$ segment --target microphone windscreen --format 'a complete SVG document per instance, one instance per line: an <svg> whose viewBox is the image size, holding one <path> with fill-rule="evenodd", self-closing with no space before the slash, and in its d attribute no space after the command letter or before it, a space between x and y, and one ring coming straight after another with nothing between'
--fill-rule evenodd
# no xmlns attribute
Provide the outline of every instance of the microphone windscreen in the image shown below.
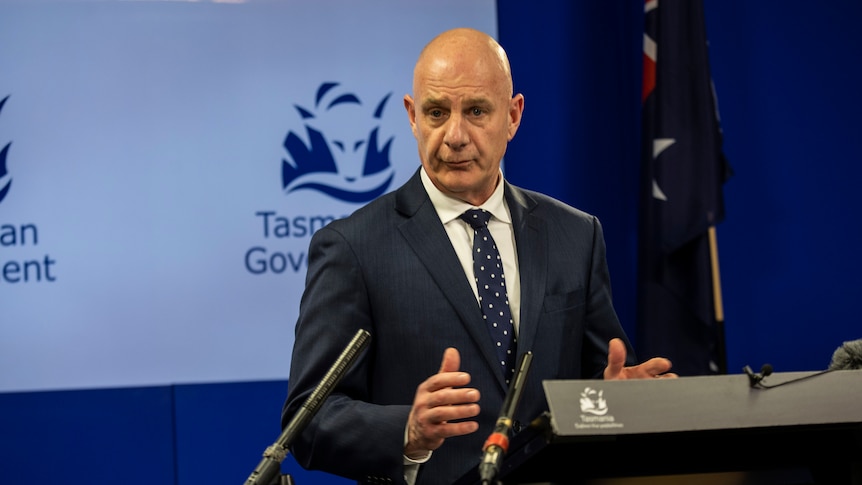
<svg viewBox="0 0 862 485"><path fill-rule="evenodd" d="M862 339L845 342L834 351L828 370L845 370L862 369Z"/></svg>

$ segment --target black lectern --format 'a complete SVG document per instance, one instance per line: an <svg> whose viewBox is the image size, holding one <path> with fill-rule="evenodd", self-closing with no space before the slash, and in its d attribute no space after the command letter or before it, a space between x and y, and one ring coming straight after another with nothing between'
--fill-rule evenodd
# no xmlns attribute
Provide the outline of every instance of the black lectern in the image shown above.
<svg viewBox="0 0 862 485"><path fill-rule="evenodd" d="M862 484L862 370L843 370L827 372L774 373L760 382L764 387L752 387L747 374L621 381L580 380L549 380L543 382L550 412L536 418L532 424L513 438L498 478L505 485L546 483L561 484L689 483L766 484ZM475 469L460 479L456 485L479 484ZM685 476L685 481L673 481Z"/></svg>

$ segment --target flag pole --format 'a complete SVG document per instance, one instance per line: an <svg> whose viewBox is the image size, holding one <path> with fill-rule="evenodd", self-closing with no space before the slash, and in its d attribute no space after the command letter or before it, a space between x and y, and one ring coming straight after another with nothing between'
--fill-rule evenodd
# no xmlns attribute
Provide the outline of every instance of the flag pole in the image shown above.
<svg viewBox="0 0 862 485"><path fill-rule="evenodd" d="M718 364L720 374L727 374L727 368L724 329L724 315L720 276L718 258L718 251L716 229L714 225L709 225L708 232L713 294L714 311L716 323Z"/></svg>

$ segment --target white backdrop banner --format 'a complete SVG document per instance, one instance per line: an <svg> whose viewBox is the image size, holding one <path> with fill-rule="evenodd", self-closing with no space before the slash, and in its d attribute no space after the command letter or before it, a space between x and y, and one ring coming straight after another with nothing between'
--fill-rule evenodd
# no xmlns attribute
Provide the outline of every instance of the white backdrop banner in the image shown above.
<svg viewBox="0 0 862 485"><path fill-rule="evenodd" d="M287 379L295 318L307 268L306 251L312 232L404 182L420 164L401 98L411 90L412 67L422 46L442 29L469 25L497 37L495 0L261 1L194 2L172 1L0 0L0 391L137 386L182 383Z"/></svg>

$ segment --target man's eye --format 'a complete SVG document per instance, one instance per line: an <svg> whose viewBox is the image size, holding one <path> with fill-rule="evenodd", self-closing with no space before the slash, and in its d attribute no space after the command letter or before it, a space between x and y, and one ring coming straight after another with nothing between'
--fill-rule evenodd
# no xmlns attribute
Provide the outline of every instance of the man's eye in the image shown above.
<svg viewBox="0 0 862 485"><path fill-rule="evenodd" d="M472 108L471 112L473 116L481 116L484 112L484 110L480 108Z"/></svg>
<svg viewBox="0 0 862 485"><path fill-rule="evenodd" d="M431 117L436 118L442 117L444 115L443 114L442 110L436 109L435 110L431 110L429 113Z"/></svg>

